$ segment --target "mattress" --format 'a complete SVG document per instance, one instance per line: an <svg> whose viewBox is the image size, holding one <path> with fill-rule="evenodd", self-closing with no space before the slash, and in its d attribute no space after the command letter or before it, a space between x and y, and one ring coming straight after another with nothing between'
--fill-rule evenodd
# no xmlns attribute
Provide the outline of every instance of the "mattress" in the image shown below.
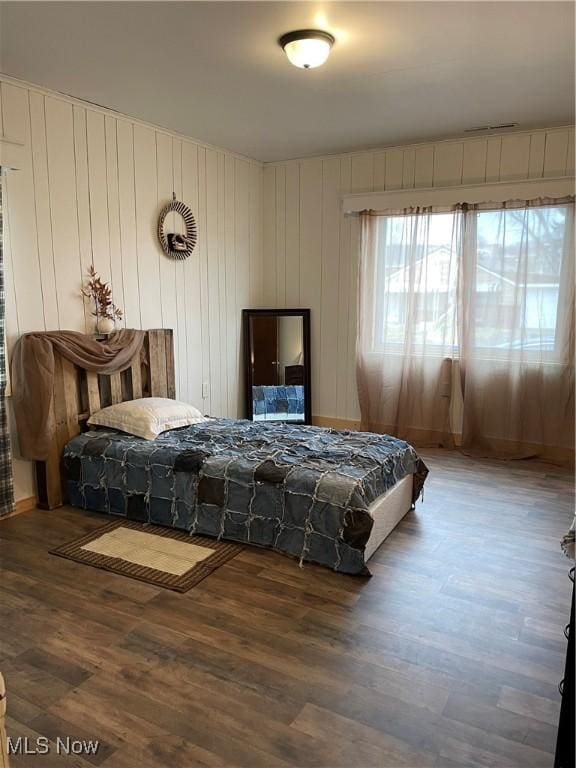
<svg viewBox="0 0 576 768"><path fill-rule="evenodd" d="M381 540L380 517L371 506L405 478L411 477L410 505L418 498L428 471L412 446L389 435L334 430L286 423L263 423L225 419L214 420L167 432L152 441L109 430L95 430L78 435L65 447L64 466L68 499L73 506L136 520L188 530L192 534L206 535L270 548L298 558L300 562L312 561L349 574L367 574L366 553L374 529L374 541Z"/></svg>
<svg viewBox="0 0 576 768"><path fill-rule="evenodd" d="M380 546L406 514L413 508L413 476L409 475L401 480L388 491L373 502L368 509L368 511L374 522L364 553L365 562L368 562L377 551Z"/></svg>

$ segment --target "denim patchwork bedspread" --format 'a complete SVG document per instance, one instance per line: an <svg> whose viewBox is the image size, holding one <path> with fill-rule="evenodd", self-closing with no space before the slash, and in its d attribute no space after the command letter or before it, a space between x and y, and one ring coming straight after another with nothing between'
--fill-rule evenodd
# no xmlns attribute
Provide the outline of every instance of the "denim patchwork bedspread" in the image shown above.
<svg viewBox="0 0 576 768"><path fill-rule="evenodd" d="M428 470L410 444L387 435L337 430L283 423L263 423L226 419L216 419L168 432L151 441L108 430L90 431L77 436L65 447L64 460L69 503L82 508L187 530L193 533L264 546L350 574L368 574L364 559L364 549L374 523L367 510L372 502L408 474L414 474L414 502L420 494Z"/></svg>

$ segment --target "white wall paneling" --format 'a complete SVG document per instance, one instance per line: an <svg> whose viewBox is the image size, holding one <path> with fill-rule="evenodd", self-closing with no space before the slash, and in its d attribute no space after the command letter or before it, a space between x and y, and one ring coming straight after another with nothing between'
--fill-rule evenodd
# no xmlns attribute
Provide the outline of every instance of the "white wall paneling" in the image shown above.
<svg viewBox="0 0 576 768"><path fill-rule="evenodd" d="M134 158L134 147L133 124L117 120L116 130L117 140L118 172L119 208L121 256L121 263L124 303L124 320L127 327L142 327L142 319L139 280L139 265L137 245L136 208Z"/></svg>
<svg viewBox="0 0 576 768"><path fill-rule="evenodd" d="M402 149L392 149L384 154L383 162L384 170L384 188L387 190L402 188L403 168L403 159L404 153ZM357 191L362 191L355 185L353 179L353 185Z"/></svg>
<svg viewBox="0 0 576 768"><path fill-rule="evenodd" d="M575 165L576 167L575 156L575 137L573 131L568 137L568 142L566 164L566 171L574 173Z"/></svg>
<svg viewBox="0 0 576 768"><path fill-rule="evenodd" d="M242 307L262 306L263 278L262 239L262 164L49 91L2 77L0 81L0 118L4 133L22 144L20 168L5 174L5 249L7 293L7 328L9 351L20 333L48 329L93 330L94 319L79 297L81 279L92 262L105 279L111 280L115 302L124 310L123 326L144 328L169 327L174 329L177 396L195 404L205 412L230 417L242 415L240 341ZM167 258L156 242L157 214L174 193L190 207L197 219L199 234L198 246L189 259L178 263ZM17 498L33 495L32 471L27 463L16 461Z"/></svg>
<svg viewBox="0 0 576 768"><path fill-rule="evenodd" d="M287 268L285 278L286 306L300 307L300 167L297 163L286 167L286 184L285 247Z"/></svg>
<svg viewBox="0 0 576 768"><path fill-rule="evenodd" d="M352 166L351 170L352 176L351 182L356 191L369 191L373 189L374 173L374 159L372 153L368 152L352 156ZM399 165L400 177L400 186L403 169L403 164Z"/></svg>
<svg viewBox="0 0 576 768"><path fill-rule="evenodd" d="M500 172L499 177L501 181L516 180L520 180L528 178L529 172L530 148L530 135L526 134L517 136L510 134L502 137L500 168ZM563 165L560 175L563 174L565 165Z"/></svg>
<svg viewBox="0 0 576 768"><path fill-rule="evenodd" d="M401 147L382 148L371 151L266 164L264 171L265 218L264 225L264 250L266 261L266 303L271 306L304 306L312 309L313 413L317 416L355 421L359 416L355 377L356 293L359 235L358 218L342 216L341 212L342 196L349 193L389 192L393 190L440 188L447 191L453 186L520 182L527 179L544 179L574 176L574 128L567 127L501 134ZM299 281L299 294L295 288L294 281Z"/></svg>
<svg viewBox="0 0 576 768"><path fill-rule="evenodd" d="M274 166L264 167L263 178L263 196L264 214L263 224L264 236L263 293L265 305L272 307L276 301L276 279L277 263L275 250L276 246L276 170ZM298 192L297 206L300 206L300 192Z"/></svg>
<svg viewBox="0 0 576 768"><path fill-rule="evenodd" d="M73 126L76 190L76 204L80 269L82 269L82 265L88 265L94 262L92 223L93 217L90 202L90 181L88 159L88 141L87 115L85 110L73 106ZM89 325L92 311L88 305L84 305L85 326ZM43 103L45 108L45 96L40 96ZM32 146L33 152L35 142L33 140ZM54 287L57 298L56 283ZM57 322L54 327L59 327ZM49 260L46 266L50 266ZM50 194L50 187L47 192Z"/></svg>
<svg viewBox="0 0 576 768"><path fill-rule="evenodd" d="M463 166L463 142L446 142L440 144L435 148L434 155L434 168L433 187L450 186L461 184L462 180ZM402 185L405 187L411 185Z"/></svg>
<svg viewBox="0 0 576 768"><path fill-rule="evenodd" d="M235 201L235 160L231 157L226 157L224 163L224 207L225 219L224 224L225 230L224 234L225 242L225 285L226 307L233 309L224 316L224 337L226 345L226 354L232 358L236 353L239 340L239 327L236 315L237 302L236 297L236 283L237 279L236 266L232 245L235 239L236 218ZM229 407L233 407L237 384L237 376L229 379L227 383L226 397Z"/></svg>
<svg viewBox="0 0 576 768"><path fill-rule="evenodd" d="M322 222L323 200L323 159L310 159L302 161L301 167L300 232L300 256L299 260L300 278L300 299L302 307L312 307L316 308L311 317L311 344L314 351L312 358L312 375L314 382L320 381L320 370L322 272ZM317 411L320 406L320 389L313 386L313 411ZM283 306L276 296L272 303L278 306ZM268 250L265 242L264 249L267 254Z"/></svg>
<svg viewBox="0 0 576 768"><path fill-rule="evenodd" d="M477 184L485 182L487 144L486 139L482 140L470 141L465 142L463 146L462 165L462 184ZM432 186L432 179L429 185L427 186Z"/></svg>
<svg viewBox="0 0 576 768"><path fill-rule="evenodd" d="M432 185L434 168L434 148L430 146L420 147L415 150L415 187L428 187Z"/></svg>
<svg viewBox="0 0 576 768"><path fill-rule="evenodd" d="M544 157L544 176L555 177L563 174L565 170L568 159L568 151L569 143L574 140L567 131L557 131L546 135Z"/></svg>
<svg viewBox="0 0 576 768"><path fill-rule="evenodd" d="M531 134L530 139L529 176L531 178L540 178L543 176L544 160L544 154L546 139L546 134L542 132ZM566 166L569 168L574 166Z"/></svg>
<svg viewBox="0 0 576 768"><path fill-rule="evenodd" d="M277 167L275 175L275 194L276 204L275 208L276 220L276 256L275 260L276 266L276 292L277 300L284 306L286 301L286 171L284 167Z"/></svg>
<svg viewBox="0 0 576 768"><path fill-rule="evenodd" d="M2 198L7 227L9 231L6 250L13 249L22 255L14 265L12 278L17 293L20 285L26 285L26 302L22 305L16 304L17 330L22 333L44 326L43 292L38 259L38 236L35 206L34 183L34 169L31 153L24 153L23 162L18 171L11 171L5 175L5 194ZM7 135L15 136L30 145L30 119L28 93L11 85L2 91L3 122ZM17 203L21 199L26 199L28 205L22 206ZM11 278L7 274L7 282Z"/></svg>
<svg viewBox="0 0 576 768"><path fill-rule="evenodd" d="M263 252L262 248L263 238L263 192L262 173L259 167L251 164L250 171L250 273L250 303L255 306L259 303L263 294ZM294 227L292 231L298 236L298 227Z"/></svg>
<svg viewBox="0 0 576 768"><path fill-rule="evenodd" d="M486 153L485 180L487 183L499 181L500 176L502 141L500 136L489 137L486 146Z"/></svg>
<svg viewBox="0 0 576 768"><path fill-rule="evenodd" d="M217 413L221 410L221 362L220 355L221 333L220 324L221 310L219 304L218 223L218 162L217 153L210 149L205 152L206 190L205 212L206 216L206 273L208 308L208 326L211 330L209 341L209 370L210 392L209 396L210 412Z"/></svg>
<svg viewBox="0 0 576 768"><path fill-rule="evenodd" d="M203 365L201 279L201 268L200 255L203 244L199 239L196 257L185 261L184 266L185 327L184 331L186 355L185 374L185 399L193 403L202 403ZM182 142L182 176L183 198L196 214L197 227L200 223L198 146L188 142Z"/></svg>
<svg viewBox="0 0 576 768"><path fill-rule="evenodd" d="M350 321L350 306L353 299L353 293L355 286L350 282L351 268L349 255L351 250L351 231L352 221L351 217L340 216L338 235L339 245L337 319L336 327L337 371L349 369L342 363L350 359L348 349ZM347 396L348 376L337 376L336 384L336 413L343 413L347 411ZM351 157L343 157L340 163L340 186L343 194L351 191ZM381 189L384 185L384 177L382 177L382 184Z"/></svg>
<svg viewBox="0 0 576 768"><path fill-rule="evenodd" d="M117 131L117 121L109 116L105 116L105 136L106 184L108 192L107 203L108 227L110 259L110 275L115 303L124 311L125 304L122 262L121 228L119 194L118 146ZM125 316L120 324L125 327Z"/></svg>
<svg viewBox="0 0 576 768"><path fill-rule="evenodd" d="M60 328L85 329L85 315L83 302L79 298L79 288L87 265L81 264L80 255L79 222L76 192L76 157L74 137L73 106L68 102L45 98L45 119L50 209L53 249L53 262ZM27 314L30 303L26 300L26 286L16 283L16 298L18 309ZM7 195L10 205L24 211L28 208L28 196L12 195L9 186ZM21 257L21 250L13 243L12 263L14 267ZM95 225L90 214L86 217L90 222L91 249L94 254L94 235ZM108 260L103 265L103 272L109 272L109 257L107 253ZM19 172L12 172L8 178L9 183ZM28 330L39 330L38 324ZM96 241L99 245L102 241L98 236Z"/></svg>
<svg viewBox="0 0 576 768"><path fill-rule="evenodd" d="M30 91L29 96L31 135L32 158L34 185L34 208L36 223L39 273L39 277L42 291L42 308L46 327L59 327L58 301L56 288L54 264L52 224L50 205L50 194L48 172L44 96Z"/></svg>
<svg viewBox="0 0 576 768"><path fill-rule="evenodd" d="M316 353L319 360L319 375L326 370L333 371L337 370L337 340L332 330L336 326L338 319L338 306L335 298L339 293L339 257L340 253L339 232L340 213L337 206L341 190L341 176L340 161L335 158L323 161L322 186L322 217L321 272L320 316L320 346ZM337 377L332 375L326 384L323 394L326 401L323 405L328 412L335 412L337 397Z"/></svg>
<svg viewBox="0 0 576 768"><path fill-rule="evenodd" d="M85 146L88 162L88 215L91 224L92 254L94 264L103 278L108 281L112 279L110 231L109 230L109 190L107 182L107 153L104 115L90 111L86 111L86 127Z"/></svg>
<svg viewBox="0 0 576 768"><path fill-rule="evenodd" d="M250 232L250 165L245 161L237 159L235 163L235 177L237 181L235 188L235 231L239 244L239 265L236 270L236 302L237 310L233 317L236 324L235 352L239 362L236 371L243 371L242 364L242 354L240 342L241 318L241 309L250 306L251 296L250 284L253 276L249 254ZM238 412L244 412L242 381L236 394Z"/></svg>

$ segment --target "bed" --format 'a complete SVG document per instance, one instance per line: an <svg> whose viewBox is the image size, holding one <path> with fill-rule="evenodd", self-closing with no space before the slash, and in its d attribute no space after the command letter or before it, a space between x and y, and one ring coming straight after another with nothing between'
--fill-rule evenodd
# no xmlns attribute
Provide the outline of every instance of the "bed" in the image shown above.
<svg viewBox="0 0 576 768"><path fill-rule="evenodd" d="M212 536L275 549L303 562L316 562L343 573L369 575L368 560L419 497L428 471L412 446L391 436L284 423L215 419L167 432L152 441L104 428L82 431L89 416L104 406L145 396L174 397L172 331L148 331L143 359L121 374L95 376L59 360L54 392L54 454L37 468L40 503L51 509L67 501L77 507L116 516L189 530L193 534Z"/></svg>
<svg viewBox="0 0 576 768"><path fill-rule="evenodd" d="M142 522L179 528L198 534L269 547L297 558L301 562L312 561L351 575L367 573L366 560L418 497L427 471L411 445L390 436L281 423L265 424L233 419L216 419L167 432L152 441L109 430L93 430L79 435L67 444L64 455L68 499L75 506Z"/></svg>

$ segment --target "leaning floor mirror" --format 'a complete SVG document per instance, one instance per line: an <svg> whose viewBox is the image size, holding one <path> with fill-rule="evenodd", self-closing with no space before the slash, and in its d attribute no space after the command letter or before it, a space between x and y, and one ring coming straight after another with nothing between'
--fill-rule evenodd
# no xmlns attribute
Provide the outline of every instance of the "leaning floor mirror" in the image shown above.
<svg viewBox="0 0 576 768"><path fill-rule="evenodd" d="M308 309L244 309L243 314L246 384L246 417L254 421L280 421L307 424L311 423L310 313Z"/></svg>

